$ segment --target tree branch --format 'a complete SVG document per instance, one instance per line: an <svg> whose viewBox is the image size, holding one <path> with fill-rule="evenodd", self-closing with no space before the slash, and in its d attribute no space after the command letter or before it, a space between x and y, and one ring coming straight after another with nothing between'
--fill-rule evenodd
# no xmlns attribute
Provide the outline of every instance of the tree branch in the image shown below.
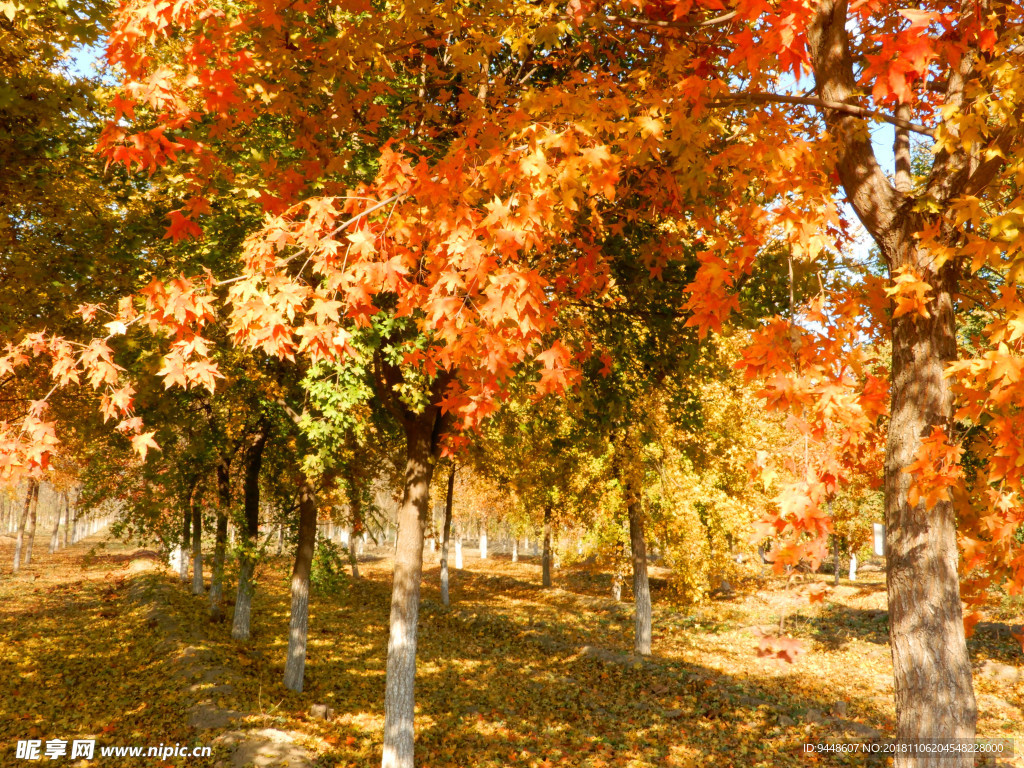
<svg viewBox="0 0 1024 768"><path fill-rule="evenodd" d="M899 213L902 197L891 184L877 161L869 132L863 118L871 116L870 112L848 103L857 93L847 29L847 0L822 0L808 29L808 44L818 99L830 132L835 136L837 150L836 169L848 201L867 230L881 245L891 239L899 224ZM885 245L882 249L888 255Z"/></svg>
<svg viewBox="0 0 1024 768"><path fill-rule="evenodd" d="M894 146L895 173L894 180L896 191L902 194L910 194L913 186L912 179L912 162L909 132L906 128L897 126L895 131ZM910 114L910 106L902 103L897 110L897 117L906 121Z"/></svg>
<svg viewBox="0 0 1024 768"><path fill-rule="evenodd" d="M934 137L934 130L897 116L892 116L885 113L838 101L807 96L798 96L760 92L744 92L720 97L709 106L726 106L738 101L749 101L755 103L781 103L810 106L838 111L852 116L877 119L894 125L905 130Z"/></svg>
<svg viewBox="0 0 1024 768"><path fill-rule="evenodd" d="M732 20L738 15L738 11L732 11L713 18L702 21L674 20L657 20L617 15L606 15L596 14L585 19L587 21L599 20L608 22L612 24L623 24L631 26L664 29L688 29L708 27L727 23ZM575 21L574 17L564 14L556 16L557 19Z"/></svg>
<svg viewBox="0 0 1024 768"><path fill-rule="evenodd" d="M395 396L394 386L401 383L400 371L385 363L379 350L373 354L373 376L376 391L385 407L405 429L410 422L410 418L405 408Z"/></svg>

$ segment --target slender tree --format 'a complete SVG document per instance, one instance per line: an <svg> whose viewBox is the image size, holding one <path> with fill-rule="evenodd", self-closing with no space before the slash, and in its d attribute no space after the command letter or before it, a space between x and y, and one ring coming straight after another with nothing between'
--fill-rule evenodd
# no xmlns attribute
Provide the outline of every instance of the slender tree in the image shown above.
<svg viewBox="0 0 1024 768"><path fill-rule="evenodd" d="M449 607L449 548L452 520L456 466L453 462L449 470L445 500L443 529L440 559L440 586L442 603L445 607Z"/></svg>

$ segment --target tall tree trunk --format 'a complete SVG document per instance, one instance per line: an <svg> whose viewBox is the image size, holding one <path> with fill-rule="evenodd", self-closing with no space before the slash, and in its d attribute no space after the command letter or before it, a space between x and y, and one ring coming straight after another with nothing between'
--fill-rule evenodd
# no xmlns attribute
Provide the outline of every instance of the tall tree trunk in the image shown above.
<svg viewBox="0 0 1024 768"><path fill-rule="evenodd" d="M53 554L57 551L59 544L59 529L63 508L67 503L67 491L61 493L58 497L54 518L54 524L51 536L49 548L49 554Z"/></svg>
<svg viewBox="0 0 1024 768"><path fill-rule="evenodd" d="M223 596L223 580L227 542L228 520L228 515L230 507L230 469L225 461L217 466L218 496L218 502L213 560L212 565L209 614L212 621L222 621L224 617Z"/></svg>
<svg viewBox="0 0 1024 768"><path fill-rule="evenodd" d="M349 499L350 521L347 546L349 561L353 579L357 581L360 577L359 572L356 540L363 527L362 489L354 471L350 465L346 463L345 470L345 479L351 494Z"/></svg>
<svg viewBox="0 0 1024 768"><path fill-rule="evenodd" d="M382 768L414 768L414 689L416 665L417 626L422 572L423 534L428 512L429 488L437 457L442 418L436 406L428 406L422 414L408 416L404 424L407 443L407 457L404 498L399 513L397 551L394 569L386 677L384 735Z"/></svg>
<svg viewBox="0 0 1024 768"><path fill-rule="evenodd" d="M26 530L26 541L24 555L24 565L30 565L37 522L38 504L40 489L40 483L36 482L34 487L34 491L28 523Z"/></svg>
<svg viewBox="0 0 1024 768"><path fill-rule="evenodd" d="M246 462L244 482L244 509L245 523L241 531L241 543L239 577L231 634L235 640L246 641L250 638L251 608L254 591L254 576L258 553L260 492L259 487L259 478L267 435L266 430L262 430L254 435L246 453Z"/></svg>
<svg viewBox="0 0 1024 768"><path fill-rule="evenodd" d="M652 610L648 575L643 513L638 499L630 493L627 503L632 556L635 627L634 649L637 654L650 656L652 637Z"/></svg>
<svg viewBox="0 0 1024 768"><path fill-rule="evenodd" d="M212 620L218 622L224 620L223 587L227 541L228 517L225 509L217 507L214 549L211 567L211 583L209 593L209 615Z"/></svg>
<svg viewBox="0 0 1024 768"><path fill-rule="evenodd" d="M202 508L193 495L190 501L192 520L191 532L192 536L191 546L192 566L192 594L197 595L202 595L204 590L202 547Z"/></svg>
<svg viewBox="0 0 1024 768"><path fill-rule="evenodd" d="M189 575L189 553L191 538L191 533L192 511L190 501L192 494L191 489L183 506L182 540L179 549L179 576L181 581L187 584Z"/></svg>
<svg viewBox="0 0 1024 768"><path fill-rule="evenodd" d="M303 473L299 490L299 516L298 538L291 582L291 604L288 648L284 676L284 685L291 690L301 692L303 687L308 629L308 608L310 575L315 546L318 509L313 487Z"/></svg>
<svg viewBox="0 0 1024 768"><path fill-rule="evenodd" d="M440 583L442 603L446 607L450 605L449 592L449 550L453 505L453 496L456 467L453 461L449 474L443 523L440 565Z"/></svg>
<svg viewBox="0 0 1024 768"><path fill-rule="evenodd" d="M921 441L936 425L953 434L953 397L943 373L946 365L956 357L953 299L956 278L951 264L945 265L933 287L937 296L928 319L906 315L893 319L892 406L885 465L887 583L891 644L894 664L898 739L910 741L931 738L974 738L977 712L963 625L959 589L955 510L950 500L942 500L929 510L923 502L911 507L907 497L911 479L906 469L916 460ZM951 768L949 760L936 761L927 756L897 761L899 768L939 765Z"/></svg>
<svg viewBox="0 0 1024 768"><path fill-rule="evenodd" d="M550 505L545 507L544 514L543 548L542 559L542 586L547 588L552 586L551 565L552 567L551 544L552 533L551 528L551 517L552 511Z"/></svg>
<svg viewBox="0 0 1024 768"><path fill-rule="evenodd" d="M834 571L834 585L837 586L840 584L840 564L839 541L839 537L833 533L833 549Z"/></svg>
<svg viewBox="0 0 1024 768"><path fill-rule="evenodd" d="M348 541L348 556L353 579L357 581L360 577L358 566L358 558L356 550L356 540L357 536L354 527L350 531Z"/></svg>
<svg viewBox="0 0 1024 768"><path fill-rule="evenodd" d="M953 299L957 286L958 261L927 252L916 235L928 227L944 234L949 245L955 245L949 221L943 219L947 202L962 192L970 178L970 158L955 141L936 152L927 184L928 207L941 211L937 215L922 213L909 179L909 144L897 133L897 186L893 186L877 162L866 121L850 114L826 109L824 115L830 134L835 138L836 170L849 202L880 248L892 276L906 267L930 287L929 317L913 312L892 317L891 407L884 471L888 596L897 720L896 738L901 741L975 737L977 712L960 605L955 511L950 500L942 500L929 509L921 502L912 507L907 499L912 476L906 471L916 459L922 440L938 427L953 438L953 397L943 369L956 358L956 324ZM858 96L858 87L848 37L848 6L846 0L821 0L806 34L818 95L830 102L849 102ZM936 754L897 754L895 768L966 768L974 764L971 755L951 756ZM964 67L975 66L969 51L947 82L947 105L958 108L963 104Z"/></svg>
<svg viewBox="0 0 1024 768"><path fill-rule="evenodd" d="M65 549L70 545L71 526L71 507L70 496L66 494L65 499L66 502L64 512L64 540L63 545ZM76 500L78 494L76 492Z"/></svg>
<svg viewBox="0 0 1024 768"><path fill-rule="evenodd" d="M16 573L20 570L21 564L21 556L24 544L24 540L25 530L29 514L29 510L38 484L36 480L30 479L27 486L22 515L20 517L17 533L12 572Z"/></svg>

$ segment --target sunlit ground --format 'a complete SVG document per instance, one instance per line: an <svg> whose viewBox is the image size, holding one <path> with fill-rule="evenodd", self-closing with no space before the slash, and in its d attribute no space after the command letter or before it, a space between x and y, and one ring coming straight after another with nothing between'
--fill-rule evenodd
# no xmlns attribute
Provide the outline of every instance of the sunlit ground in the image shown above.
<svg viewBox="0 0 1024 768"><path fill-rule="evenodd" d="M859 756L804 755L804 743L861 739L875 730L891 736L893 724L892 688L882 573L875 571L841 585L820 606L769 582L697 609L673 607L664 589L655 589L655 658L641 663L626 656L632 645L631 603L611 601L609 576L578 569L555 571L556 589L543 591L536 557L513 563L501 555L483 562L469 549L464 571L452 571L452 609L440 605L436 556L427 553L419 638L417 764L424 768L521 766L688 766L885 765ZM0 735L5 765L12 765L16 740L94 737L107 744L212 743L219 730L198 732L189 727L187 712L204 690L193 669L182 673L181 645L208 651L208 662L232 677L233 691L213 694L217 706L247 714L235 727L275 727L299 732L321 767L379 765L390 570L388 559L364 560L361 580L312 599L306 691L295 695L281 685L288 618L287 563L282 557L266 563L259 574L251 644L242 647L229 638L230 626L206 621L206 597L192 597L170 571L154 571L124 556L136 549L109 543L92 559L85 555L98 538L51 557L42 552L16 579L10 577L11 538L1 536L0 666ZM981 735L1013 737L1024 751L1024 688L976 676ZM786 630L803 641L805 652L790 666L757 658L757 628L778 624L784 611ZM985 627L970 644L975 660L1022 664L1021 647L1004 632ZM140 587L147 578L164 581L161 622ZM336 713L329 722L307 716L312 704L328 704Z"/></svg>

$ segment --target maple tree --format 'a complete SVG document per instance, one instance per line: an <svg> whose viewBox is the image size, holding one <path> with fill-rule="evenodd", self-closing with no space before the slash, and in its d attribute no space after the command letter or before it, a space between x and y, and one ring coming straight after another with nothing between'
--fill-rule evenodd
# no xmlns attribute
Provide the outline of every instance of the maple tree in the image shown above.
<svg viewBox="0 0 1024 768"><path fill-rule="evenodd" d="M254 200L269 216L245 241L238 277L153 279L138 299L124 298L105 325L109 335L81 347L37 330L6 349L0 377L50 358L49 372L62 386L86 379L143 457L158 444L131 407L133 392L109 342L141 326L170 337L159 374L171 385L213 388L219 371L208 350L219 292L226 296L228 332L235 344L288 359L368 364L376 397L400 425L408 448L392 604L384 742L384 766L411 766L416 629L428 491L441 452L463 447L467 433L495 412L515 375L526 375L537 394L559 392L576 381L593 348L561 329L567 303L615 295L604 237L633 221L651 222L655 232L638 259L654 275L691 254L699 263L684 290L687 324L707 334L743 309L743 290L764 282L757 269L784 249L790 264L828 258L849 247L849 208L875 241L889 275L829 287L755 330L738 366L798 430L827 445L783 490L763 529L791 536L775 563L820 562L832 524L823 505L853 472L884 474L890 599L899 739L974 735L975 707L960 607L956 516L974 598L995 585L1020 590L1024 564L1013 544L1021 523L1018 429L1019 317L1020 9L1012 4L847 2L570 4L564 7L426 4L373 8L364 2L228 5L196 0L171 4L132 0L116 13L106 56L122 81L98 147L113 165L172 177L181 206L169 212L169 241L209 234L212 209L226 192ZM39 406L0 434L0 470L5 477L45 467L58 438ZM968 299L985 308L968 357L957 360L957 314ZM894 126L894 173L884 173L868 130L873 120ZM910 133L931 139L931 162L914 176ZM229 466L222 461L218 547L223 558ZM392 322L369 349L359 350L358 335L382 316ZM964 475L964 424L983 469ZM315 491L306 480L302 529L316 524ZM876 360L880 338L892 334L890 370ZM884 463L876 448L883 431L888 444Z"/></svg>
<svg viewBox="0 0 1024 768"><path fill-rule="evenodd" d="M417 327L398 328L388 347L373 353L377 388L402 425L408 446L405 500L400 518L388 682L385 765L412 763L412 684L426 494L448 420L470 427L495 409L495 397L516 365L536 362L541 372L538 390L553 391L567 383L571 370L568 350L557 342L545 348L543 339L555 320L545 289L556 269L581 258L550 249L561 219L576 223L593 193L613 190L616 164L606 148L575 130L530 137L536 126L522 125L518 136L494 134L495 117L482 111L505 98L504 88L488 94L489 68L453 53L442 62L415 50L408 72L447 81L454 70L479 81L486 99L457 99L465 135L446 141L445 154L428 163L429 140L398 150L386 145L375 160L375 172L344 194L290 202L324 176L325 191L346 189L329 181L329 170L315 159L329 147L342 162L353 154L328 139L345 124L314 125L294 143L296 151L281 177L264 167L265 207L276 214L246 244L246 275L227 290L234 341L286 357L302 350L316 360L350 353L349 337L387 300L398 317L414 316ZM125 6L112 33L107 58L124 70L127 80L115 109L131 118L136 108L156 114L160 127L129 135L114 122L99 143L110 159L154 171L180 151L190 155L188 175L196 191L185 209L171 214L170 238L198 234L206 181L216 177L224 132L255 119L238 92L271 92L276 75L250 65L255 58L279 67L278 17L247 16L241 26L218 10L184 5L162 9L154 19L143 6ZM362 8L339 14L327 46L302 46L303 64L293 57L286 67L315 83L323 76L322 62L354 50L380 62L373 47L360 48ZM147 292L147 318L207 323L208 309L189 282L154 286ZM203 27L202 42L184 53L185 77L137 53L139 40L166 38L174 27ZM180 342L181 364L175 370L187 386L208 374L201 337L187 334ZM357 91L356 109L334 109L344 122L382 92L372 80ZM488 157L488 146L499 152L515 151L527 172L505 173L498 154ZM414 12L392 20L407 33L424 22ZM578 290L595 281L588 271L577 271ZM265 113L270 117L285 105L270 95ZM437 123L437 115L417 115L421 127ZM424 101L412 99L405 111L420 113ZM332 81L329 91L344 99L346 88ZM433 94L441 106L454 99L438 89ZM212 120L197 122L192 106L200 107ZM221 82L201 85L213 71ZM192 104L199 83L203 104ZM316 105L304 102L300 108L316 114ZM219 142L197 140L200 131ZM402 349L399 360L386 349Z"/></svg>
<svg viewBox="0 0 1024 768"><path fill-rule="evenodd" d="M1015 246L1000 225L1012 218L1019 140L1019 103L1001 85L1014 77L1020 32L1019 7L933 4L911 11L889 3L848 5L840 1L764 8L738 5L704 35L652 29L664 51L695 53L693 74L737 67L743 74L743 91L731 92L726 78L688 79L685 116L709 109L751 139L742 147L747 158L720 158L736 189L758 169L763 192L778 204L741 209L746 221L754 224L744 241L766 243L774 228L802 255L815 256L842 224L833 201L838 191L873 238L894 281L886 292L891 301L892 364L885 475L890 622L895 668L899 739L974 734L975 708L960 608L954 504L945 489L955 485L954 402L957 374L978 363L956 361L956 310L959 280L969 286L972 273L988 267L1012 284ZM771 402L815 414L834 408L836 397L822 394L852 384L860 412L847 410L847 432L866 434L878 406L885 394L856 361L857 344L816 350L815 360L806 360L805 336L781 321L755 350L761 373L782 370L765 393ZM729 306L729 286L750 267L752 253L723 237L692 285L690 307L712 320ZM895 125L895 169L891 178L880 168L867 126L874 118ZM802 508L823 534L829 527L819 509L831 481L822 473L811 484L825 484L817 494L792 494L789 509ZM830 314L846 313L851 330L886 295L867 284L855 307L839 296ZM924 133L934 139L931 167L916 183L911 174L910 132ZM790 95L802 72L812 76L815 96ZM940 489L930 495L913 490L934 478ZM905 757L898 764L927 764L927 758ZM976 409L974 418L999 417ZM780 358L788 352L798 364Z"/></svg>

